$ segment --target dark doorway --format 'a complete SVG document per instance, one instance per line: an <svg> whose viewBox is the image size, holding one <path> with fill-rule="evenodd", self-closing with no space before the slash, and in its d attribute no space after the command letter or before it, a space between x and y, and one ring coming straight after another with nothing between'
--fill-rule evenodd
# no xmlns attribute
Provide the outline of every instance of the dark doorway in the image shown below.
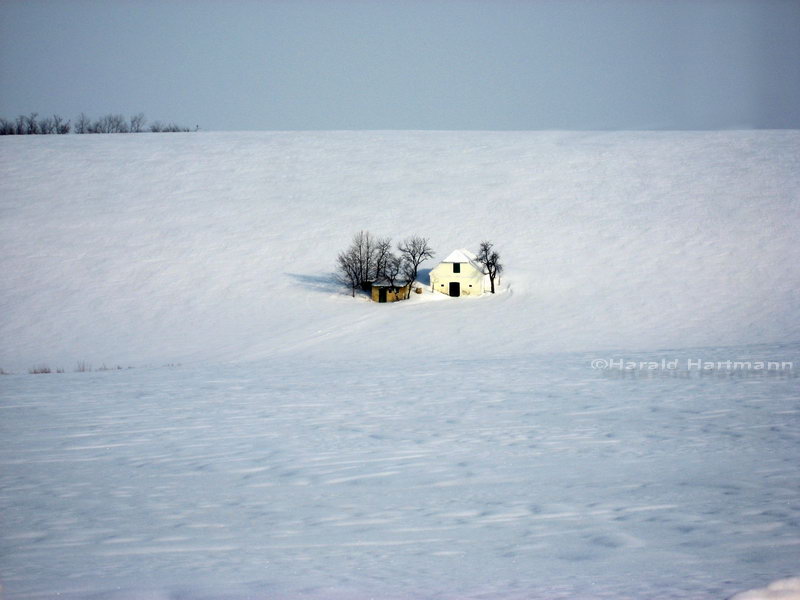
<svg viewBox="0 0 800 600"><path fill-rule="evenodd" d="M380 288L379 289L379 302L384 303L387 301L387 289L382 287Z"/></svg>
<svg viewBox="0 0 800 600"><path fill-rule="evenodd" d="M459 297L460 295L460 282L450 282L449 285L449 295L453 297Z"/></svg>

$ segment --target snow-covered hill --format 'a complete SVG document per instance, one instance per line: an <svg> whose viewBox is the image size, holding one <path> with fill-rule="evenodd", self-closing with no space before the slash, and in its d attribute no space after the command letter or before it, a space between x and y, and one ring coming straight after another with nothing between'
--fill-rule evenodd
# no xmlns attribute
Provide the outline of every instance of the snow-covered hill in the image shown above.
<svg viewBox="0 0 800 600"><path fill-rule="evenodd" d="M23 371L36 363L71 369L81 360L97 366L243 360L298 353L307 356L373 356L389 346L395 353L430 356L462 356L611 348L645 349L800 340L800 131L593 133L386 132L290 133L204 133L160 135L6 137L0 140L0 215L2 219L0 368ZM425 299L385 307L349 299L330 279L335 257L359 228L398 239L411 234L428 236L440 259L456 247L476 248L481 239L494 240L507 268L500 296L427 303Z"/></svg>
<svg viewBox="0 0 800 600"><path fill-rule="evenodd" d="M5 600L348 600L374 598L397 600L719 600L756 587L741 598L772 598L788 590L800 568L798 371L800 356L800 131L668 133L212 133L0 138L0 368L17 374L0 377L0 588ZM507 267L499 295L458 299L427 293L390 305L351 298L331 277L335 256L360 228L395 237L426 235L441 259L453 249L493 239ZM688 361L786 361L781 371L688 368ZM593 360L642 362L657 369L592 369ZM27 368L45 364L63 375L27 375ZM81 361L95 366L93 372L72 372ZM101 365L140 368L97 372Z"/></svg>

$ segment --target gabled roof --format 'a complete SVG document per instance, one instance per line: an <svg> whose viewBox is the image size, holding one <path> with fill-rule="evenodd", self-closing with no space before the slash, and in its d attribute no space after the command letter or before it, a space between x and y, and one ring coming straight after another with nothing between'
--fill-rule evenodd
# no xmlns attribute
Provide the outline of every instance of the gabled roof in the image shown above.
<svg viewBox="0 0 800 600"><path fill-rule="evenodd" d="M478 260L476 255L466 249L462 248L453 251L443 260L439 263L466 263L471 265L477 271L485 274L484 269Z"/></svg>
<svg viewBox="0 0 800 600"><path fill-rule="evenodd" d="M449 263L461 263L472 262L477 261L477 257L473 253L466 249L462 248L453 251L444 259L440 262Z"/></svg>

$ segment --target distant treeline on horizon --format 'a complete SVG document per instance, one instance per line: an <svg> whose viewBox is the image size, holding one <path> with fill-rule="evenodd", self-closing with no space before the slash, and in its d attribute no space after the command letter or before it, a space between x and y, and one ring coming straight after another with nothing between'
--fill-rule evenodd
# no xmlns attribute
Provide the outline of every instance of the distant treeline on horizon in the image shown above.
<svg viewBox="0 0 800 600"><path fill-rule="evenodd" d="M147 126L147 122L143 113L131 116L128 120L121 114L109 114L94 120L88 117L83 113L76 119L74 125L69 120L65 121L58 115L39 118L38 113L32 113L28 116L20 115L14 120L0 119L0 135L21 135L66 134L70 133L83 134L114 133L167 132L181 132L198 131L199 125L193 130L189 128L177 125L173 122L167 123L156 121Z"/></svg>

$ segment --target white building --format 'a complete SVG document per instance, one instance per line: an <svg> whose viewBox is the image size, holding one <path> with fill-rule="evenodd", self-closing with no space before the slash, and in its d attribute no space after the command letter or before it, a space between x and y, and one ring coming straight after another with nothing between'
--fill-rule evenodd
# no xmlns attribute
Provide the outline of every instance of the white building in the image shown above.
<svg viewBox="0 0 800 600"><path fill-rule="evenodd" d="M477 261L477 257L467 249L459 249L453 251L430 272L431 290L455 297L473 295L480 295L489 289L488 276L484 272L482 265Z"/></svg>

